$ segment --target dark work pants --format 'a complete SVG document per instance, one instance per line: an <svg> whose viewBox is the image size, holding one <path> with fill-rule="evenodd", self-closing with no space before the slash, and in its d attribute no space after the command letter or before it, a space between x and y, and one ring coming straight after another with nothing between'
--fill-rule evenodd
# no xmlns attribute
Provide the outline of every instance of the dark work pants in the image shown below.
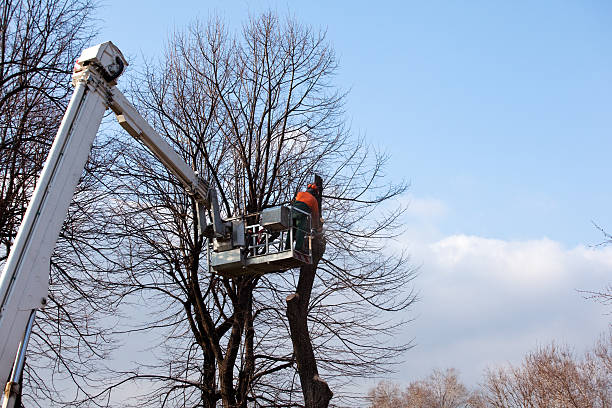
<svg viewBox="0 0 612 408"><path fill-rule="evenodd" d="M293 235L295 242L295 249L299 251L303 251L304 242L305 234L310 231L310 226L308 222L308 217L304 214L297 211L292 212ZM294 208L296 208L310 214L311 209L308 205L299 201L297 201L292 204ZM291 237L287 236L286 248L290 248L290 238Z"/></svg>

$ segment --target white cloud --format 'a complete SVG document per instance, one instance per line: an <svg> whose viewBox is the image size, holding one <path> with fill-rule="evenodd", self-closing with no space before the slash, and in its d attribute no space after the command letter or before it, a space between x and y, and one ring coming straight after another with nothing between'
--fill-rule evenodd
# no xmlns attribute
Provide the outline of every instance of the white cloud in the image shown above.
<svg viewBox="0 0 612 408"><path fill-rule="evenodd" d="M536 290L543 286L558 286L571 280L578 267L601 271L612 266L612 248L603 248L598 250L579 247L572 250L565 250L560 243L547 239L520 241L509 241L462 235L454 235L429 245L429 253L424 255L433 260L437 268L453 275L463 274L468 278L501 283L526 290Z"/></svg>
<svg viewBox="0 0 612 408"><path fill-rule="evenodd" d="M591 290L603 288L609 283L612 269L612 247L593 248L582 246L567 249L563 244L547 238L519 241L511 241L458 234L445 237L431 232L436 227L433 223L423 223L424 233L419 240L419 225L412 229L404 236L414 263L421 266L420 275L414 282L422 300L409 313L417 320L406 328L405 340L414 338L417 346L405 355L406 361L396 379L405 382L426 376L433 368L456 367L461 371L466 382L473 386L480 382L484 367L520 361L523 355L538 346L554 341L567 344L581 352L592 344L600 333L606 329L610 320L603 306L583 298L577 289ZM447 208L441 202L439 208ZM437 203L428 199L423 202Z"/></svg>
<svg viewBox="0 0 612 408"><path fill-rule="evenodd" d="M448 212L448 208L445 203L440 200L433 198L418 198L411 195L407 195L402 199L407 206L406 214L409 216L430 219L440 218L446 216Z"/></svg>

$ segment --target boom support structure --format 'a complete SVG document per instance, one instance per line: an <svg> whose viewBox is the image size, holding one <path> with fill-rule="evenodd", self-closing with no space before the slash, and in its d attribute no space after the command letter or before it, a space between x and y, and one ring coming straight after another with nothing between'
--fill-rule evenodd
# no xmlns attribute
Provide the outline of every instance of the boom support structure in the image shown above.
<svg viewBox="0 0 612 408"><path fill-rule="evenodd" d="M116 114L120 124L133 136L142 141L161 162L184 184L187 191L206 207L210 207L208 183L199 176L144 119L116 87L116 80L128 64L118 48L109 41L85 50L75 65L73 84L75 88L31 200L0 278L0 379L3 383L9 376L18 346L23 339L32 311L46 306L49 284L50 260L70 203L90 152L95 137L106 109L110 107ZM8 386L5 392L5 400L9 397L11 391Z"/></svg>

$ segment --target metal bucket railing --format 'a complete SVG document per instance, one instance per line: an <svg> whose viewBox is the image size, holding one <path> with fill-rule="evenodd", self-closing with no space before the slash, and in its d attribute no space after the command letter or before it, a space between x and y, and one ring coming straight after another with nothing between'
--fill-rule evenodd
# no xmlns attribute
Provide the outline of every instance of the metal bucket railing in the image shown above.
<svg viewBox="0 0 612 408"><path fill-rule="evenodd" d="M309 213L289 205L289 228L278 231L271 231L266 229L259 224L247 225L245 228L247 247L247 258L287 252L294 250L310 256L312 251L311 246L311 241L312 221ZM306 228L301 228L294 225L293 224L296 213L299 213L306 218ZM303 248L299 249L294 248L297 233L304 233L304 244ZM257 215L253 214L248 217Z"/></svg>

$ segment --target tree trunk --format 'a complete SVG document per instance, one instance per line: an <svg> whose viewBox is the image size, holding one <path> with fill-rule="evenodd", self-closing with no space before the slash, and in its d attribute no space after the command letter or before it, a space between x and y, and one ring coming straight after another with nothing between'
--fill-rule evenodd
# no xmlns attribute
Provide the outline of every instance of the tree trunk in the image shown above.
<svg viewBox="0 0 612 408"><path fill-rule="evenodd" d="M318 263L322 256L325 246L324 240L320 237L313 241L313 264L301 267L296 293L287 297L287 315L293 347L306 408L327 408L333 394L326 382L319 377L317 365L307 324L308 307Z"/></svg>

